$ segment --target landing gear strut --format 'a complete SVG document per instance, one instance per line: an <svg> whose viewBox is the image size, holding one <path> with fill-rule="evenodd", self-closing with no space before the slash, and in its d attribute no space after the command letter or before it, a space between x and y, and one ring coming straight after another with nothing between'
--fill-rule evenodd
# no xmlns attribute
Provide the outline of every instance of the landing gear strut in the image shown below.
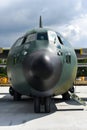
<svg viewBox="0 0 87 130"><path fill-rule="evenodd" d="M34 109L35 113L40 113L41 111L41 106L44 106L44 111L45 113L49 113L50 111L50 97L41 98L39 97L34 97Z"/></svg>
<svg viewBox="0 0 87 130"><path fill-rule="evenodd" d="M39 113L40 111L40 98L36 97L35 96L34 103L34 109L35 113Z"/></svg>
<svg viewBox="0 0 87 130"><path fill-rule="evenodd" d="M48 113L50 112L50 97L46 98L45 99L45 112Z"/></svg>

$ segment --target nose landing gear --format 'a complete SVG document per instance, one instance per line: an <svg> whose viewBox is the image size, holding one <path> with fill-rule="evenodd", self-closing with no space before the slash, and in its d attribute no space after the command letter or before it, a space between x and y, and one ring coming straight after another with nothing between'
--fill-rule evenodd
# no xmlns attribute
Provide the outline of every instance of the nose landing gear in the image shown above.
<svg viewBox="0 0 87 130"><path fill-rule="evenodd" d="M34 97L34 109L35 113L41 113L39 112L49 113L50 111L50 99L52 98L48 97L41 98L39 97ZM42 106L44 109L44 111L42 110L41 109Z"/></svg>

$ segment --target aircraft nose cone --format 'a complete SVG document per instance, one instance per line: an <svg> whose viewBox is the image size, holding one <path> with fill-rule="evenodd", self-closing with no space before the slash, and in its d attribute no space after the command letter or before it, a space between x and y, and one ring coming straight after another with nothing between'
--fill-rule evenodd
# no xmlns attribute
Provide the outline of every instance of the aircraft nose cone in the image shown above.
<svg viewBox="0 0 87 130"><path fill-rule="evenodd" d="M53 71L53 66L51 62L51 59L49 55L42 54L40 55L34 60L32 64L31 69L34 75L40 78L41 79L47 79L52 75Z"/></svg>
<svg viewBox="0 0 87 130"><path fill-rule="evenodd" d="M32 54L26 56L23 62L23 68L25 77L27 81L31 87L38 91L46 91L54 87L55 87L56 84L59 80L61 75L62 69L62 63L59 56L54 54L53 53L46 50L40 50L42 51L37 51L32 53Z"/></svg>

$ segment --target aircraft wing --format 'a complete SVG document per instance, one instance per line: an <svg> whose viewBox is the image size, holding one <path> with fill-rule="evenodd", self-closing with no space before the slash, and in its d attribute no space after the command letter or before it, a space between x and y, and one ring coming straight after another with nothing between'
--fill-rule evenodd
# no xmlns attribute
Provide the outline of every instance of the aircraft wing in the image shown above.
<svg viewBox="0 0 87 130"><path fill-rule="evenodd" d="M83 59L87 58L87 49L86 48L84 49L75 49L75 52L77 56L78 61L79 59ZM10 48L0 48L0 58L7 58ZM78 62L78 68L82 68L87 67L87 64L82 63L84 64L79 64ZM4 66L3 64L2 66Z"/></svg>
<svg viewBox="0 0 87 130"><path fill-rule="evenodd" d="M78 61L80 59L87 59L87 48L81 48L79 49L75 49L75 52L77 56Z"/></svg>
<svg viewBox="0 0 87 130"><path fill-rule="evenodd" d="M87 49L86 48L84 49L75 49L76 55L77 55L77 59L83 59L87 58ZM6 49L8 48L0 48L0 58L7 58L10 48Z"/></svg>

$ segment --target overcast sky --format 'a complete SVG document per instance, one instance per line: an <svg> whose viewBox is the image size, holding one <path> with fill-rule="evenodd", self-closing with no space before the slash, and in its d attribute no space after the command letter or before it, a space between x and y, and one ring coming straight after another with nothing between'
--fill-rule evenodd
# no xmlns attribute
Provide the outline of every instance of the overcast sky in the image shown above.
<svg viewBox="0 0 87 130"><path fill-rule="evenodd" d="M87 0L0 0L0 47L11 47L13 43L14 43L16 39L26 33L26 31L27 31L33 28L37 28L38 26L38 24L39 16L42 15L44 28L45 27L47 27L59 32L69 40L74 48L87 48Z"/></svg>

